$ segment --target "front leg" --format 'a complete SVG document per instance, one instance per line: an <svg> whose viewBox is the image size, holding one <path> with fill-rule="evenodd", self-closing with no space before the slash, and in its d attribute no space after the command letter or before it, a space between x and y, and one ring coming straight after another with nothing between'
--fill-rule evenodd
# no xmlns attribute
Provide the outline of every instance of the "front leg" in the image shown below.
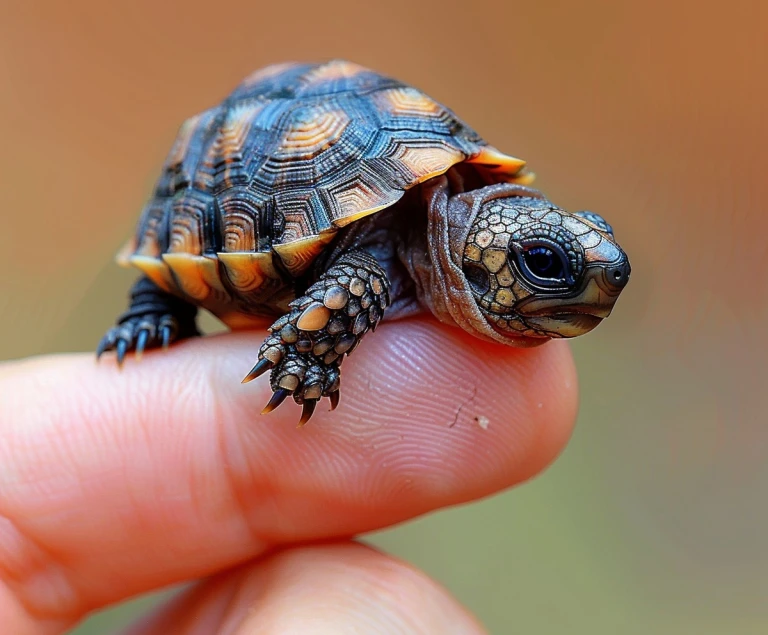
<svg viewBox="0 0 768 635"><path fill-rule="evenodd" d="M262 413L269 413L292 394L296 403L303 404L300 426L309 420L319 399L325 396L330 398L332 411L339 401L340 365L344 355L352 353L369 329L374 330L389 302L390 284L385 271L371 255L363 251L355 250L344 253L308 290L305 295L290 303L291 311L276 321L269 329L271 333L260 348L258 362L242 382L248 382L272 368L270 380L273 395Z"/></svg>

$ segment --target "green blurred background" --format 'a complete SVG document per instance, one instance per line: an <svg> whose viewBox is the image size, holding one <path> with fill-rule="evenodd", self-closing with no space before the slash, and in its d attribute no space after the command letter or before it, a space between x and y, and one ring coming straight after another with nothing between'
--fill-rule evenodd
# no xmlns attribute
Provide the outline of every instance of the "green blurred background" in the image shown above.
<svg viewBox="0 0 768 635"><path fill-rule="evenodd" d="M423 567L475 611L493 633L686 634L748 635L768 632L768 402L768 334L768 222L765 203L768 193L768 2L612 1L499 3L294 1L263 4L252 1L14 2L0 2L0 359L58 351L89 350L120 310L132 275L111 264L112 254L130 232L182 119L217 102L250 71L273 61L345 57L406 80L453 108L495 146L527 159L550 197L567 208L591 208L607 216L633 260L633 279L610 321L573 344L581 374L582 405L575 437L556 464L531 484L479 504L446 511L374 536L372 542ZM76 633L109 633L142 608L132 604L95 617Z"/></svg>

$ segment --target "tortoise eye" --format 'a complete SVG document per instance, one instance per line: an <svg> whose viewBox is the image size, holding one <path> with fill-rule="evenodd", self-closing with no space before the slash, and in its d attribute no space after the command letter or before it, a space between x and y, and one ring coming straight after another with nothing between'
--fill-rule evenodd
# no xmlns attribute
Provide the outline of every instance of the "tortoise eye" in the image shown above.
<svg viewBox="0 0 768 635"><path fill-rule="evenodd" d="M523 252L523 259L528 270L538 278L554 280L564 280L564 269L563 264L553 250L547 247L534 247Z"/></svg>
<svg viewBox="0 0 768 635"><path fill-rule="evenodd" d="M528 282L539 288L562 288L571 285L573 281L568 260L564 252L558 245L536 242L532 244L512 244L512 250L517 262L519 269Z"/></svg>

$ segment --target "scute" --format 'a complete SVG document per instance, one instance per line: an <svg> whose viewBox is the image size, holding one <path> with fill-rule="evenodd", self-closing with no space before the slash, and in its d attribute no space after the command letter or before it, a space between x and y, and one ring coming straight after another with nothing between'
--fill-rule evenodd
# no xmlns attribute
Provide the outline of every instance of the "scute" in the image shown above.
<svg viewBox="0 0 768 635"><path fill-rule="evenodd" d="M279 257L283 269L293 276L300 275L331 239L337 229L395 203L408 188L443 173L459 162L471 163L490 182L505 181L528 182L522 162L489 146L451 111L414 88L350 62L334 61L323 64L278 64L256 71L244 80L223 103L185 121L167 159L153 198L144 209L135 237L121 253L121 262L133 264L164 285L194 297L252 287L260 279L277 279L271 260ZM259 275L237 274L237 267L255 266L258 262ZM260 253L256 260L222 256L223 254ZM194 255L189 261L176 257L162 259L164 253ZM220 266L213 267L218 253Z"/></svg>

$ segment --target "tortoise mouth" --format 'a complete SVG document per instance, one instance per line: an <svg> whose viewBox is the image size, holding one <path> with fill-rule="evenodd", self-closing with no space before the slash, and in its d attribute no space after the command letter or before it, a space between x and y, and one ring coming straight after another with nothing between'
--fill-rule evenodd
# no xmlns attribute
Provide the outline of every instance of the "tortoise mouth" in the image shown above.
<svg viewBox="0 0 768 635"><path fill-rule="evenodd" d="M537 346L544 343L550 339L550 336L546 334L537 335L525 334L510 328L506 328L498 324L492 320L488 319L489 326L498 334L509 340L514 341L519 346L530 347Z"/></svg>
<svg viewBox="0 0 768 635"><path fill-rule="evenodd" d="M614 304L594 304L579 303L570 305L547 307L521 314L526 321L537 318L542 318L563 319L572 316L590 316L601 319L607 318L611 314Z"/></svg>
<svg viewBox="0 0 768 635"><path fill-rule="evenodd" d="M519 320L530 330L536 331L535 334L521 332L510 327L505 327L497 321L498 317L483 310L489 325L494 331L508 339L523 342L523 346L536 346L552 338L572 338L586 333L597 327L604 318L600 316L585 312L562 312L536 316L514 316Z"/></svg>
<svg viewBox="0 0 768 635"><path fill-rule="evenodd" d="M594 329L600 324L603 318L594 314L573 312L575 313L559 313L545 316L524 318L525 323L539 331L543 331L555 337L562 337L566 338L575 337L586 333Z"/></svg>

